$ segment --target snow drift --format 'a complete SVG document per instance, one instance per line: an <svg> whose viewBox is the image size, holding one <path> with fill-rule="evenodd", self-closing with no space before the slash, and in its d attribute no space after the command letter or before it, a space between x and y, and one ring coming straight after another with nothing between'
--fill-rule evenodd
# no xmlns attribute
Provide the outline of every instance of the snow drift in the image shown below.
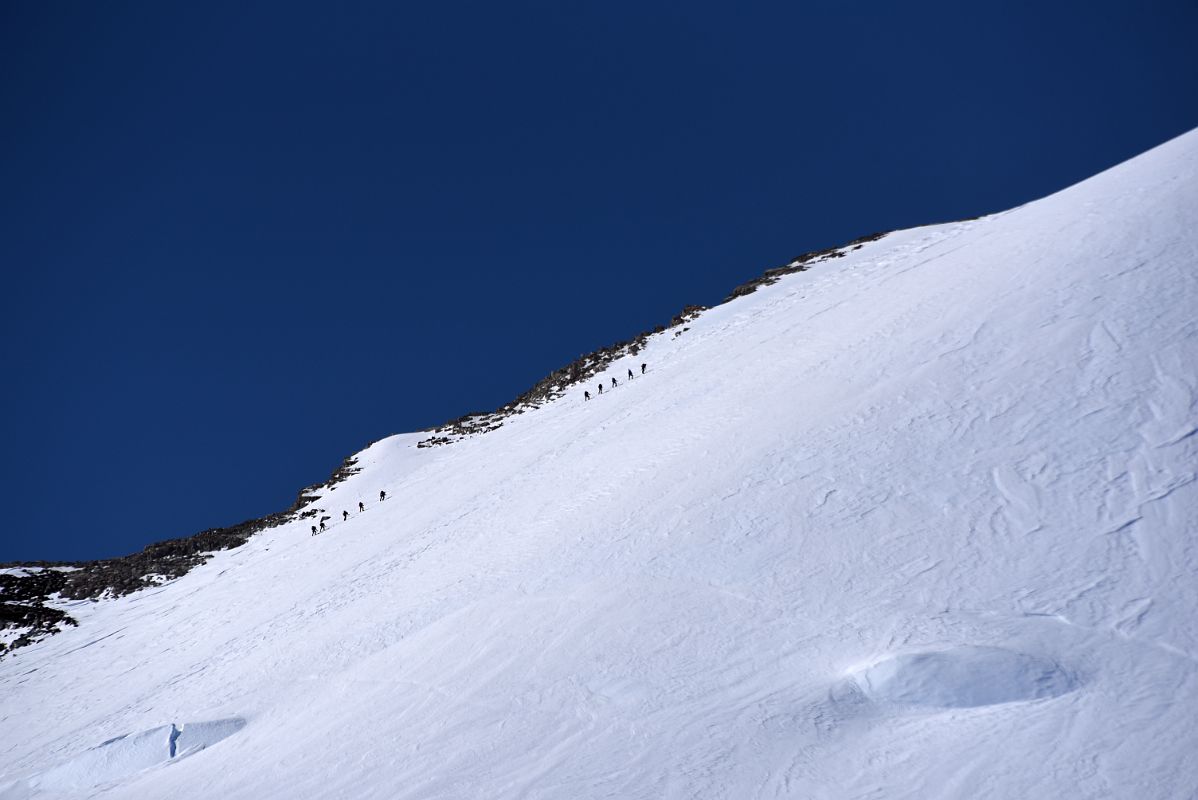
<svg viewBox="0 0 1198 800"><path fill-rule="evenodd" d="M580 387L491 431L440 447L418 448L419 434L389 437L358 454L359 471L310 504L334 518L328 534L311 538L306 519L265 531L171 583L105 602L62 604L80 624L0 661L0 796L302 798L1188 797L1198 785L1198 505L1196 493L1198 322L1198 134L1191 133L1050 198L979 220L897 232L710 310L609 367L622 384L585 403ZM181 758L178 719L223 720Z"/></svg>

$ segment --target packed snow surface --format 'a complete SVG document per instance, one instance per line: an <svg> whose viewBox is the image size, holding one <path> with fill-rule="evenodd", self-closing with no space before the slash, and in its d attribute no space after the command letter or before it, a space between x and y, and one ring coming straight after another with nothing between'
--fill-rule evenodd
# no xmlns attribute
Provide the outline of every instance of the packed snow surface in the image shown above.
<svg viewBox="0 0 1198 800"><path fill-rule="evenodd" d="M702 314L684 333L655 336L643 354L611 368L622 384L587 403L578 389L493 431L445 447L415 448L419 435L391 436L361 453L363 471L316 501L334 521L326 535L310 537L308 519L267 531L177 581L117 600L70 605L80 624L0 661L0 798L304 798L1187 798L1198 789L1198 414L1198 134L1192 133L1047 199L983 219L898 232Z"/></svg>

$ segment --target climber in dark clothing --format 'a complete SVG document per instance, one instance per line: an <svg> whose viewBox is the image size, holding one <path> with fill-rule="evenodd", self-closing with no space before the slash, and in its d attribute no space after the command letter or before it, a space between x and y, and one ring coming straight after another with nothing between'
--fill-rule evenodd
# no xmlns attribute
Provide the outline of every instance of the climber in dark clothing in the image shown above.
<svg viewBox="0 0 1198 800"><path fill-rule="evenodd" d="M598 386L598 394L602 394L603 389L603 385L601 382Z"/></svg>
<svg viewBox="0 0 1198 800"><path fill-rule="evenodd" d="M612 389L616 388L618 385L617 381L614 377L611 379L612 385Z"/></svg>
<svg viewBox="0 0 1198 800"><path fill-rule="evenodd" d="M633 373L631 369L627 369L627 376L629 380L635 379Z"/></svg>
<svg viewBox="0 0 1198 800"><path fill-rule="evenodd" d="M645 373L646 368L646 364L642 362L641 369L641 374L644 375Z"/></svg>
<svg viewBox="0 0 1198 800"><path fill-rule="evenodd" d="M584 390L584 401L589 401L591 398L589 391Z"/></svg>
<svg viewBox="0 0 1198 800"><path fill-rule="evenodd" d="M347 521L348 517L348 511L343 510L343 521Z"/></svg>
<svg viewBox="0 0 1198 800"><path fill-rule="evenodd" d="M386 497L386 493L385 490L380 490L379 496L380 502L384 501Z"/></svg>
<svg viewBox="0 0 1198 800"><path fill-rule="evenodd" d="M359 501L361 502L358 503L360 513L361 512L364 512L364 502Z"/></svg>
<svg viewBox="0 0 1198 800"><path fill-rule="evenodd" d="M325 524L322 520L319 525L319 529L321 533L325 531Z"/></svg>
<svg viewBox="0 0 1198 800"><path fill-rule="evenodd" d="M313 536L317 535L317 529L315 525L314 525L312 526L311 527L311 535Z"/></svg>

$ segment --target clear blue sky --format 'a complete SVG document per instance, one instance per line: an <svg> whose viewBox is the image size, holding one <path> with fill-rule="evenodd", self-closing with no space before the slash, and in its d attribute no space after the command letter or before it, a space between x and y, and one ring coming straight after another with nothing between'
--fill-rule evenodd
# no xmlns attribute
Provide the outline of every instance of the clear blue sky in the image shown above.
<svg viewBox="0 0 1198 800"><path fill-rule="evenodd" d="M797 254L873 231L983 214L1041 197L1198 125L1198 5L1193 2L857 3L239 3L12 2L0 6L0 240L4 522L0 559L80 559L121 555L155 541L276 511L369 440L500 405L572 357L665 321L685 304L716 302L734 285Z"/></svg>

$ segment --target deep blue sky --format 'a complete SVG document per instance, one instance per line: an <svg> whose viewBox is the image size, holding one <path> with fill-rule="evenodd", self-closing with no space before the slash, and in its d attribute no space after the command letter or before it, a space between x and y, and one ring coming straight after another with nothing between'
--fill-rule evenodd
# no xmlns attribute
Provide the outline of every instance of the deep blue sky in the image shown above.
<svg viewBox="0 0 1198 800"><path fill-rule="evenodd" d="M686 303L714 303L736 284L803 251L871 232L997 211L1054 191L1198 125L1198 4L1192 2L960 3L376 3L9 3L0 6L0 224L3 481L5 505L0 560L93 558L124 554L151 542L279 510L369 440L501 404L576 355L665 321Z"/></svg>

